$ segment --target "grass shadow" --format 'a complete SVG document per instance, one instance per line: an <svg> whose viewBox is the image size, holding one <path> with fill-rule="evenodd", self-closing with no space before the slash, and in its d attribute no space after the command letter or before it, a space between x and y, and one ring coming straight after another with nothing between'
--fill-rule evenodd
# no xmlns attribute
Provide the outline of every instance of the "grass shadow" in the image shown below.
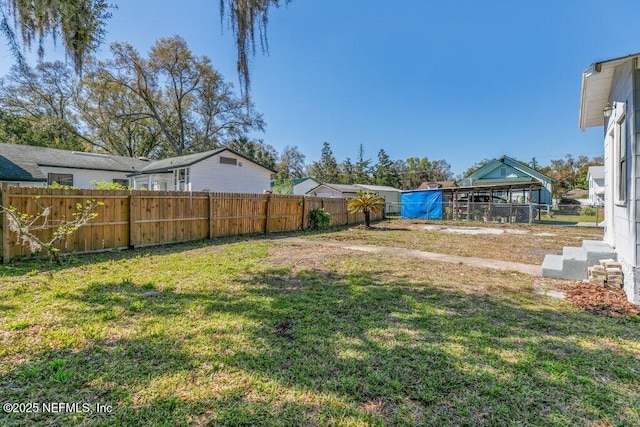
<svg viewBox="0 0 640 427"><path fill-rule="evenodd" d="M640 422L640 376L637 346L640 336L635 320L600 318L560 305L548 305L535 297L504 290L504 295L470 293L461 282L458 288L440 285L441 277L428 284L409 275L399 278L389 266L323 270L285 267L261 262L233 275L228 283L224 277L208 277L201 287L165 290L155 281L93 281L59 297L64 304L58 326L79 324L100 336L81 346L43 351L2 369L0 379L6 400L82 400L114 403L114 415L80 414L0 415L0 423L151 425L222 424L245 425L348 424L463 425L568 425L605 424L632 425Z"/></svg>

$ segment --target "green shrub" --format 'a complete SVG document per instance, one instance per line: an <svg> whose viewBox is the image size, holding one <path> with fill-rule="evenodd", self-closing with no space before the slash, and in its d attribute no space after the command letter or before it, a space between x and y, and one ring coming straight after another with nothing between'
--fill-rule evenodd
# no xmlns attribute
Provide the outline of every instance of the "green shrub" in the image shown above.
<svg viewBox="0 0 640 427"><path fill-rule="evenodd" d="M592 207L586 207L583 211L583 215L588 216L595 216L596 214L596 212L594 208Z"/></svg>
<svg viewBox="0 0 640 427"><path fill-rule="evenodd" d="M52 183L47 185L48 188L53 189L66 189L64 190L73 189L77 189L77 187L73 186L69 186L60 184L56 182L52 182Z"/></svg>
<svg viewBox="0 0 640 427"><path fill-rule="evenodd" d="M330 214L326 210L322 208L318 208L311 211L309 215L309 228L316 230L320 230L328 228L330 223Z"/></svg>
<svg viewBox="0 0 640 427"><path fill-rule="evenodd" d="M92 180L91 183L94 188L100 190L130 190L131 188L115 182L101 181Z"/></svg>
<svg viewBox="0 0 640 427"><path fill-rule="evenodd" d="M561 205L580 205L580 203L578 200L570 198L564 197L563 197L559 200L558 204Z"/></svg>

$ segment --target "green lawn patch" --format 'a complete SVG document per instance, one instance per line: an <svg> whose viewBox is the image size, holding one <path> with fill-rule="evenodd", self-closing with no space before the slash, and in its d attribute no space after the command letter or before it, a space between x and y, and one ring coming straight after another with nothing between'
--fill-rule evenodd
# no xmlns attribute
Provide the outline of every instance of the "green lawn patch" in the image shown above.
<svg viewBox="0 0 640 427"><path fill-rule="evenodd" d="M640 330L632 319L596 317L564 302L532 294L532 278L519 274L392 257L355 253L336 248L296 246L277 240L222 240L212 244L194 244L82 257L60 268L51 264L22 263L0 268L0 392L3 402L83 402L113 406L112 413L0 413L1 425L439 425L636 425L640 424Z"/></svg>

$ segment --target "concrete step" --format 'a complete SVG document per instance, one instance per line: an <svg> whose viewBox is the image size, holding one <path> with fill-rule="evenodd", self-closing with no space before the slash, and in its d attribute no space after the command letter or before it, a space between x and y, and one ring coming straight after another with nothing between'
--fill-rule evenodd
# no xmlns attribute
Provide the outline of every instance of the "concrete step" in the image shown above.
<svg viewBox="0 0 640 427"><path fill-rule="evenodd" d="M564 247L562 256L563 260L562 265L563 278L574 280L582 280L587 278L587 252L581 247Z"/></svg>
<svg viewBox="0 0 640 427"><path fill-rule="evenodd" d="M546 255L542 264L542 277L557 278L561 279L563 272L563 259L562 255Z"/></svg>
<svg viewBox="0 0 640 427"><path fill-rule="evenodd" d="M617 255L614 249L606 243L602 241L586 240L583 243L582 248L586 251L587 255L587 267L595 265L598 265L601 259L612 259L617 260Z"/></svg>
<svg viewBox="0 0 640 427"><path fill-rule="evenodd" d="M563 255L546 255L542 267L542 277L557 278L571 280L583 280L587 279L587 267L599 264L600 259L617 259L617 255L613 248L603 241L585 240L581 247L563 247Z"/></svg>

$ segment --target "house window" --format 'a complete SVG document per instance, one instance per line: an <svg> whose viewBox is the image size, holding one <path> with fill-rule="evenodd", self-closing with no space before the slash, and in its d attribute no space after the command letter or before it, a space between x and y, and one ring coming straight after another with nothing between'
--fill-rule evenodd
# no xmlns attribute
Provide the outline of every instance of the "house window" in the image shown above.
<svg viewBox="0 0 640 427"><path fill-rule="evenodd" d="M68 186L73 186L73 174L48 173L47 180L47 184L50 185L54 183L61 185Z"/></svg>
<svg viewBox="0 0 640 427"><path fill-rule="evenodd" d="M221 156L220 158L220 162L221 164L236 165L237 163L237 159L233 158L225 157Z"/></svg>
<svg viewBox="0 0 640 427"><path fill-rule="evenodd" d="M127 179L114 179L111 181L115 184L118 184L124 186L124 187L128 187L129 185L129 180Z"/></svg>
<svg viewBox="0 0 640 427"><path fill-rule="evenodd" d="M182 168L174 171L175 185L175 189L178 191L190 191L190 173L189 168Z"/></svg>
<svg viewBox="0 0 640 427"><path fill-rule="evenodd" d="M614 178L615 199L617 204L626 204L627 188L627 170L626 147L626 137L627 133L626 126L626 116L623 114L617 121L615 125L614 136L614 165L615 169Z"/></svg>

